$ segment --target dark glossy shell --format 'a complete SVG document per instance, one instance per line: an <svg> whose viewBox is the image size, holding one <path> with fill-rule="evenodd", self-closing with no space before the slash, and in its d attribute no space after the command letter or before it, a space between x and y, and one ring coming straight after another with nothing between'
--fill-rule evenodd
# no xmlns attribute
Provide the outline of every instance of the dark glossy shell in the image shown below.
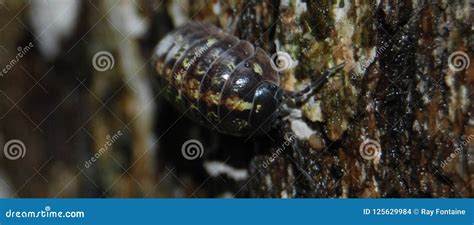
<svg viewBox="0 0 474 225"><path fill-rule="evenodd" d="M195 121L223 133L238 136L247 136L262 130L266 130L276 120L276 112L281 102L282 94L279 85L278 72L272 67L270 58L261 48L256 48L248 41L240 40L234 36L226 34L218 28L212 25L193 22L182 26L162 39L155 49L152 61L158 75L160 84L165 90L164 96L182 112Z"/></svg>

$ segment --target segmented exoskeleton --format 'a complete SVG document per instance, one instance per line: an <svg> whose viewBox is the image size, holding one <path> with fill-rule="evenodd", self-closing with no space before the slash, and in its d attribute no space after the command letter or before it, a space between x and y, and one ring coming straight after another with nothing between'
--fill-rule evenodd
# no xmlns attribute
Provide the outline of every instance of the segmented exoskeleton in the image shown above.
<svg viewBox="0 0 474 225"><path fill-rule="evenodd" d="M165 97L175 105L179 111L184 112L193 120L226 134L237 136L248 136L260 130L268 130L275 121L278 115L280 105L285 98L299 98L316 86L320 85L330 73L324 75L305 90L297 93L287 92L280 88L279 76L270 57L260 48L256 48L248 41L240 40L234 36L226 33L212 25L193 22L182 26L162 39L154 51L152 62L160 78L161 86L166 89Z"/></svg>

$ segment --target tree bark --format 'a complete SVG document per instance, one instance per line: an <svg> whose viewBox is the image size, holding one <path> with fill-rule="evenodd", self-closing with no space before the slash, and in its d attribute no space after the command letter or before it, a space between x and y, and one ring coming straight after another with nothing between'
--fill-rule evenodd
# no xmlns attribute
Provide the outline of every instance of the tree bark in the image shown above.
<svg viewBox="0 0 474 225"><path fill-rule="evenodd" d="M26 156L18 161L0 157L0 195L11 197L343 197L474 197L474 133L473 106L474 68L469 63L473 60L472 6L465 0L448 1L404 0L395 1L257 0L246 1L190 0L173 1L145 0L134 1L120 0L83 1L72 7L78 15L66 28L68 36L59 32L58 51L47 45L57 23L37 29L44 15L36 2L8 0L1 2L0 69L11 63L18 53L18 49L31 43L35 46L0 78L0 148L9 140L20 139L26 146ZM174 110L172 105L162 99L161 91L154 81L157 77L150 62L153 49L160 39L175 28L189 20L210 22L266 51L270 55L278 51L286 51L298 65L280 73L281 87L290 91L301 90L327 70L341 63L346 64L302 104L288 105L293 113L283 119L283 129L248 138L236 138L223 135L195 124ZM181 152L182 143L190 139L198 139L204 146L204 157L191 161L184 159ZM206 165L217 160L239 171L245 171L245 179L237 179L224 175L210 175ZM101 51L110 52L114 65L103 72L94 67L93 59Z"/></svg>

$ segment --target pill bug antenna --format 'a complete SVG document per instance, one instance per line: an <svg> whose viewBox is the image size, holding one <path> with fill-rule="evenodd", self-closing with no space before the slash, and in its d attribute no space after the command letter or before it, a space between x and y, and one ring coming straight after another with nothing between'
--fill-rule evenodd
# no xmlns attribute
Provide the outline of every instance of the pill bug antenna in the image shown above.
<svg viewBox="0 0 474 225"><path fill-rule="evenodd" d="M341 64L329 69L325 72L316 80L312 82L312 83L302 90L297 92L289 92L285 93L285 97L294 101L295 102L301 102L307 99L308 95L308 94L312 93L317 90L327 81L329 77L344 67L345 63L341 63Z"/></svg>

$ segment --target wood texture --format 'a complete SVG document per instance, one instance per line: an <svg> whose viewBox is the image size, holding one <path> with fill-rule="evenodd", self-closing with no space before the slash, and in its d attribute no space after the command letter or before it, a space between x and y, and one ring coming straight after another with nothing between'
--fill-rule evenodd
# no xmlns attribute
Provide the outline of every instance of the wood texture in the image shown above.
<svg viewBox="0 0 474 225"><path fill-rule="evenodd" d="M78 16L67 35L61 36L57 56L46 51L42 31L36 29L33 20L40 14L30 1L7 0L1 3L0 70L19 54L17 50L31 42L34 46L9 72L0 77L0 148L10 139L21 139L26 146L27 155L18 161L0 157L0 194L9 197L334 197L474 197L474 134L473 105L474 71L472 63L459 70L451 59L454 54L467 56L466 61L473 62L472 6L469 1L424 1L420 0L376 1L309 1L283 0L219 1L215 0L141 1L82 1L77 7ZM286 51L298 65L280 74L283 88L293 91L302 89L328 69L345 61L345 66L303 104L289 105L293 113L284 119L282 129L249 138L233 138L199 126L174 110L171 104L164 101L156 85L150 59L154 47L165 34L189 20L210 22L263 49L271 55L277 51ZM238 171L245 171L245 179L236 179L228 175L211 176L206 169L209 162L224 162ZM189 139L199 140L204 146L204 157L191 161L184 159L181 153L182 144ZM107 51L114 57L114 67L103 72L94 68L92 59L99 51ZM378 149L376 156L368 159L359 151L369 139L375 142ZM92 156L98 159L89 167L84 166ZM54 34L50 27L47 35Z"/></svg>

